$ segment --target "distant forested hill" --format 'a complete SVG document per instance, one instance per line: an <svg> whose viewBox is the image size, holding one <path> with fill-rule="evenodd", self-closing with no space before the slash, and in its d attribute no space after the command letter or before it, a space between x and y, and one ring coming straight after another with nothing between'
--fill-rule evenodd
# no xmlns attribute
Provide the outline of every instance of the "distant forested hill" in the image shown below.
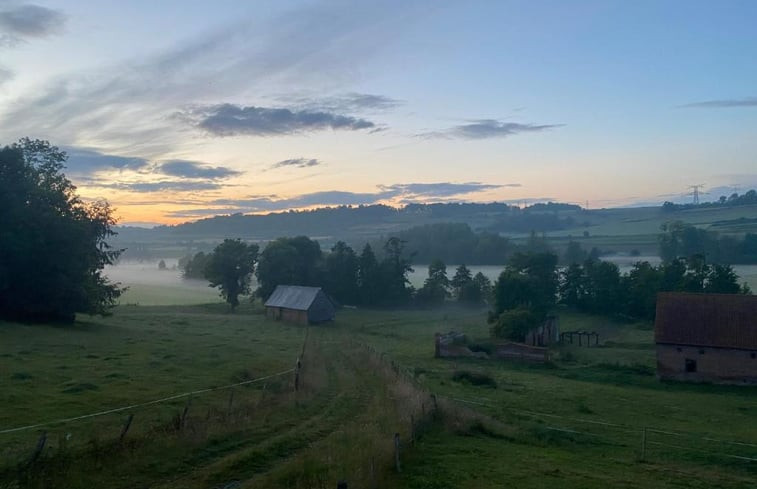
<svg viewBox="0 0 757 489"><path fill-rule="evenodd" d="M661 226L672 221L679 221L717 232L722 236L734 235L739 239L749 233L757 233L757 204L733 206L728 205L704 206L672 212L661 207L618 208L586 210L575 205L554 203L532 205L523 209L502 203L438 203L434 204L411 204L398 208L381 205L323 208L313 210L282 212L263 215L240 215L218 216L184 224L146 229L130 227L117 227L119 234L113 241L114 246L127 249L124 259L152 259L183 256L200 251L209 251L226 237L265 242L283 236L306 235L319 241L323 249L328 249L338 240L343 240L358 248L367 242L375 243L383 237L393 236L415 227L442 224L466 224L465 228L424 228L403 234L402 238L412 242L419 259L441 257L450 263L459 261L454 246L474 247L468 265L477 262L500 263L500 257L489 250L495 236L509 238L514 244L522 244L533 231L540 235L544 234L555 249L562 250L571 241L578 241L587 251L595 247L606 252L657 254ZM453 245L441 254L436 242L444 240Z"/></svg>
<svg viewBox="0 0 757 489"><path fill-rule="evenodd" d="M346 206L274 213L262 215L236 215L218 216L172 226L160 226L153 229L122 227L118 229L117 245L129 248L126 258L148 258L156 243L177 243L181 248L202 250L204 246L228 237L265 241L282 236L306 235L319 240L327 246L339 239L354 243L362 243L418 226L446 223L462 223L467 225L468 233L488 232L477 244L480 256L491 256L491 251L484 251L492 236L499 234L526 234L531 231L546 232L564 229L579 222L577 215L583 212L578 206L566 204L537 204L523 209L502 203L435 203L431 204L411 204L398 208L382 205Z"/></svg>

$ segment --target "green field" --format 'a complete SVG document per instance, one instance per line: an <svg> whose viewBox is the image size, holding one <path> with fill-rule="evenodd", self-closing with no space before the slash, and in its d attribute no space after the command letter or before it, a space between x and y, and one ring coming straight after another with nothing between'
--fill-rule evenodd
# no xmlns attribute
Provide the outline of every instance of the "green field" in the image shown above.
<svg viewBox="0 0 757 489"><path fill-rule="evenodd" d="M219 304L202 306L121 306L108 318L83 318L72 327L0 323L0 370L6 394L0 404L0 431L155 400L190 391L252 381L232 389L220 389L86 419L0 434L4 487L334 487L341 477L353 487L753 487L757 476L757 453L757 388L661 383L655 379L652 326L560 311L562 328L598 330L602 344L596 348L563 347L555 350L549 366L486 360L433 358L433 332L454 330L465 332L474 341L487 342L488 334L484 311L450 309L434 311L341 311L336 323L310 328L268 321L257 307L246 306L233 316ZM393 468L393 433L399 432L402 440L401 474ZM27 465L42 431L48 432L46 448L35 463ZM292 367L305 346L299 389L295 394ZM134 414L133 425L121 444L117 439L129 412ZM281 372L286 374L260 381L254 379ZM641 446L646 428L645 454L641 460ZM437 411L433 410L430 393L436 394Z"/></svg>

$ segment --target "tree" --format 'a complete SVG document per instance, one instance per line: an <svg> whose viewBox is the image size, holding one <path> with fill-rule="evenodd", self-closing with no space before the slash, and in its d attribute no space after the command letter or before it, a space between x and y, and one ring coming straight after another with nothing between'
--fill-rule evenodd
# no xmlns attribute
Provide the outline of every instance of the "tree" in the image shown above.
<svg viewBox="0 0 757 489"><path fill-rule="evenodd" d="M319 243L304 236L297 237L282 237L268 243L261 254L256 273L259 285L256 294L264 299L268 298L278 285L291 285L314 286L322 285L322 254Z"/></svg>
<svg viewBox="0 0 757 489"><path fill-rule="evenodd" d="M453 289L455 295L459 300L461 289L466 286L472 282L472 276L470 271L465 264L462 264L457 267L454 277L450 280L450 285Z"/></svg>
<svg viewBox="0 0 757 489"><path fill-rule="evenodd" d="M636 263L627 275L622 278L622 282L626 295L626 313L632 317L637 317L647 319L653 319L656 311L656 303L657 293L662 289L663 277L664 273L661 267L657 268L653 266L647 261Z"/></svg>
<svg viewBox="0 0 757 489"><path fill-rule="evenodd" d="M492 284L489 278L485 276L482 272L478 272L473 278L473 286L477 291L479 295L477 298L476 303L488 303L492 301L492 291L493 289ZM469 302L474 302L471 300L466 300Z"/></svg>
<svg viewBox="0 0 757 489"><path fill-rule="evenodd" d="M112 228L116 222L106 201L84 202L76 193L76 187L64 176L63 169L68 155L46 141L25 139L0 149L0 264L0 318L30 321L54 321L73 322L76 313L106 314L124 290L102 275L103 267L114 263L122 251L110 247L106 241L115 234Z"/></svg>
<svg viewBox="0 0 757 489"><path fill-rule="evenodd" d="M429 265L428 272L428 278L424 281L424 285L417 293L417 299L419 304L424 305L442 305L449 295L449 280L446 273L446 265L441 260L436 259Z"/></svg>
<svg viewBox="0 0 757 489"><path fill-rule="evenodd" d="M519 307L505 311L498 317L496 321L491 327L491 335L495 337L508 339L520 342L524 341L526 335L532 329L538 326L543 319L529 308L524 306Z"/></svg>
<svg viewBox="0 0 757 489"><path fill-rule="evenodd" d="M582 248L581 244L575 241L570 241L567 246L563 257L564 263L570 265L576 263L583 263L587 258L587 252Z"/></svg>
<svg viewBox="0 0 757 489"><path fill-rule="evenodd" d="M161 259L158 264L158 269L161 270L166 270L167 268L165 261L162 259Z"/></svg>
<svg viewBox="0 0 757 489"><path fill-rule="evenodd" d="M413 271L409 260L404 257L404 242L398 238L393 237L388 239L384 246L384 259L380 262L381 275L382 295L383 303L387 305L396 305L405 304L409 302L412 296L413 290L408 279L407 274Z"/></svg>
<svg viewBox="0 0 757 489"><path fill-rule="evenodd" d="M583 267L577 263L572 263L560 273L560 282L559 289L560 301L568 306L579 307L582 303L586 294L585 289L585 279Z"/></svg>
<svg viewBox="0 0 757 489"><path fill-rule="evenodd" d="M549 252L539 252L537 253L517 253L511 259L506 269L510 278L517 275L524 279L526 290L522 292L514 292L515 295L526 296L526 300L520 300L515 306L528 304L536 313L545 314L555 305L558 286L557 263L557 256ZM495 286L495 294L498 294ZM498 298L495 296L495 303Z"/></svg>
<svg viewBox="0 0 757 489"><path fill-rule="evenodd" d="M238 239L226 239L217 246L210 256L205 271L205 276L209 281L211 287L219 287L221 295L231 307L232 311L239 305L238 296L250 294L250 283L257 259L258 249L257 244L247 244Z"/></svg>
<svg viewBox="0 0 757 489"><path fill-rule="evenodd" d="M370 245L366 244L363 249L359 259L358 276L358 290L361 303L365 305L377 305L381 300L381 271L375 255Z"/></svg>
<svg viewBox="0 0 757 489"><path fill-rule="evenodd" d="M338 241L332 248L325 261L326 267L326 275L324 279L326 290L338 301L345 304L357 304L359 295L358 292L358 258L353 249L342 241Z"/></svg>
<svg viewBox="0 0 757 489"><path fill-rule="evenodd" d="M211 255L203 252L199 252L185 261L182 273L182 277L186 279L205 279L205 271L208 265Z"/></svg>
<svg viewBox="0 0 757 489"><path fill-rule="evenodd" d="M710 267L706 280L706 284L704 288L705 293L739 294L742 290L738 282L738 276L730 265L719 265L717 264Z"/></svg>

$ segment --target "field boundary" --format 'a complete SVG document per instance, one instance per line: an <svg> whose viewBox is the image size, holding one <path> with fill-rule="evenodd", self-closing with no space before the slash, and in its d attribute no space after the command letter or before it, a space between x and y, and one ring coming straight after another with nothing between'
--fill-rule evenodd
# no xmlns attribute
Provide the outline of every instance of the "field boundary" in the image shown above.
<svg viewBox="0 0 757 489"><path fill-rule="evenodd" d="M223 386L213 387L186 392L158 399L129 405L77 416L55 420L19 427L0 430L0 435L55 425L116 413L162 403L174 400L210 392L218 391L251 384L272 378L296 372L297 368L292 368L287 370L280 372L257 378Z"/></svg>

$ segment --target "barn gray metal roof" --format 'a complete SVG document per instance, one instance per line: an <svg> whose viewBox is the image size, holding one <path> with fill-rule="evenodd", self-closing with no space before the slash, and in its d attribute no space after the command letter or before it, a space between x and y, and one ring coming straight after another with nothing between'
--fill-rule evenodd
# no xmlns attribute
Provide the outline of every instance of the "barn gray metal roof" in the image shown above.
<svg viewBox="0 0 757 489"><path fill-rule="evenodd" d="M307 311L313 303L322 288L316 287L282 285L278 285L265 304L266 307L280 307L289 309Z"/></svg>
<svg viewBox="0 0 757 489"><path fill-rule="evenodd" d="M676 344L757 350L757 296L732 294L659 293L657 300L657 307L655 327L655 339L657 343Z"/></svg>

